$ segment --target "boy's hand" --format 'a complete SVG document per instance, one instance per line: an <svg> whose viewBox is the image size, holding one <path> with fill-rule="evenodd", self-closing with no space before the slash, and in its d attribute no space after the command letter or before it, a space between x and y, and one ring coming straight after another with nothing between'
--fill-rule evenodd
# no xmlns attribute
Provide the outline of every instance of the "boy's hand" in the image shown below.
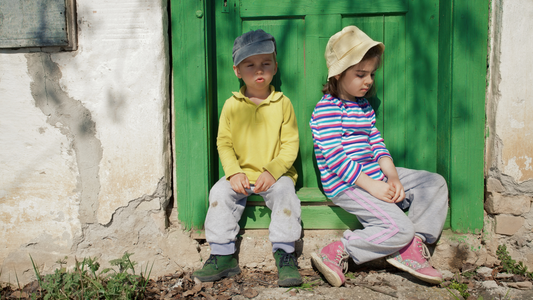
<svg viewBox="0 0 533 300"><path fill-rule="evenodd" d="M405 194L403 186L398 178L388 178L388 179L387 183L395 190L395 194L392 200L393 203L397 203L403 201L405 198Z"/></svg>
<svg viewBox="0 0 533 300"><path fill-rule="evenodd" d="M255 184L254 194L255 193L259 193L268 190L276 181L276 180L268 171L264 171L258 178Z"/></svg>
<svg viewBox="0 0 533 300"><path fill-rule="evenodd" d="M230 184L232 188L235 192L243 194L247 196L248 196L248 194L245 189L249 189L250 187L249 181L247 177L244 173L238 173L233 175L229 178Z"/></svg>

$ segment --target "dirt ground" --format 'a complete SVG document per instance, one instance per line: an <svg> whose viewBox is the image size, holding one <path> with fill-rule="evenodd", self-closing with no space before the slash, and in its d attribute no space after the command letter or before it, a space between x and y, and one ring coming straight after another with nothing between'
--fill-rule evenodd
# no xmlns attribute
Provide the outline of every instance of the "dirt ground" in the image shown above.
<svg viewBox="0 0 533 300"><path fill-rule="evenodd" d="M254 299L361 299L367 300L394 299L465 299L458 292L450 287L452 280L458 281L468 286L469 300L478 299L533 299L533 290L521 290L513 288L509 288L503 280L496 280L496 285L490 288L484 283L495 278L486 278L480 275L473 275L469 278L458 275L446 280L440 286L434 286L418 280L407 273L401 272L391 267L382 269L361 268L348 273L346 284L338 288L331 287L315 269L307 269L299 270L305 282L300 287L286 288L280 288L277 284L277 273L255 269L249 269L243 268L241 274L215 282L200 282L192 278L192 272L178 272L150 280L144 299L197 299L220 300L233 299L237 300ZM0 299L31 299L30 295L38 289L37 281L27 285L21 290L14 290L10 288L4 288L1 292ZM505 281L514 282L528 280L522 277L518 278L510 277Z"/></svg>

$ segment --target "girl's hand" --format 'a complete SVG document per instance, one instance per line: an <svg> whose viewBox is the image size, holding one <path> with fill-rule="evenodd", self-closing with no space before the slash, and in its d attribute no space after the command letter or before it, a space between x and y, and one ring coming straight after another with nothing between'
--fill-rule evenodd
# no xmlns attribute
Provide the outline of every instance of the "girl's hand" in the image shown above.
<svg viewBox="0 0 533 300"><path fill-rule="evenodd" d="M248 194L245 189L249 189L250 187L249 180L245 174L243 173L238 173L233 175L229 178L230 184L232 188L235 192L243 194L247 196L248 196Z"/></svg>
<svg viewBox="0 0 533 300"><path fill-rule="evenodd" d="M268 190L276 181L276 180L268 171L264 171L258 178L255 184L254 194L255 193L259 193Z"/></svg>
<svg viewBox="0 0 533 300"><path fill-rule="evenodd" d="M367 189L368 192L373 196L380 200L390 203L396 203L394 202L396 191L395 187L385 182L377 180L372 180Z"/></svg>
<svg viewBox="0 0 533 300"><path fill-rule="evenodd" d="M398 178L389 178L387 182L395 191L395 194L392 200L393 203L397 203L403 201L405 198L405 194L403 186Z"/></svg>

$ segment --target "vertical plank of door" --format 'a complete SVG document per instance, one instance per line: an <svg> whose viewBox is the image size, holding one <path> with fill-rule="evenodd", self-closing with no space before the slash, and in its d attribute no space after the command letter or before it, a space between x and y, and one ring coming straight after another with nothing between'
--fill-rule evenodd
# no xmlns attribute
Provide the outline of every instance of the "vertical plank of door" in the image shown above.
<svg viewBox="0 0 533 300"><path fill-rule="evenodd" d="M235 38L242 33L242 22L239 15L240 4L238 0L217 0L215 6L215 12L216 24L211 30L215 30L216 50L215 60L216 66L216 104L213 109L216 109L216 113L213 114L213 120L214 124L218 124L219 119L222 108L226 100L231 97L233 91L238 91L240 86L239 81L233 70L233 64L232 51ZM224 176L224 172L217 155L213 163L217 163L219 167L218 178ZM218 130L218 125L213 128L213 133L216 137ZM216 148L216 138L213 138L211 147Z"/></svg>
<svg viewBox="0 0 533 300"><path fill-rule="evenodd" d="M384 19L384 39L386 48L383 62L384 74L384 85L386 85L386 92L383 98L384 104L384 139L397 167L406 167L406 162L407 145L406 136L407 126L408 122L413 122L415 118L409 118L406 103L406 92L407 88L406 73L406 47L405 16L386 16Z"/></svg>
<svg viewBox="0 0 533 300"><path fill-rule="evenodd" d="M179 219L186 228L202 228L206 212L209 185L208 176L210 167L208 161L208 145L206 100L207 96L206 86L205 35L205 27L204 18L197 17L197 11L205 11L205 1L188 2L184 1L171 1L172 40L171 38L173 58L174 115L176 190L177 208L179 212Z"/></svg>
<svg viewBox="0 0 533 300"><path fill-rule="evenodd" d="M438 36L439 32L438 13L439 0L424 0L426 1L411 2L406 17L406 65L407 69L406 78L408 84L407 95L405 101L406 105L407 141L406 165L411 168L436 172L436 157L437 153L436 146L437 105L438 53Z"/></svg>
<svg viewBox="0 0 533 300"><path fill-rule="evenodd" d="M489 0L476 0L474 1L453 1L452 9L453 14L452 67L452 86L451 93L452 97L451 116L452 133L451 137L452 151L451 167L452 173L452 229L467 232L478 232L483 228L484 169L485 84L486 76L486 58L487 52Z"/></svg>
<svg viewBox="0 0 533 300"><path fill-rule="evenodd" d="M451 136L452 132L451 117L452 98L451 93L452 65L451 67L452 53L452 45L451 41L452 35L452 26L453 22L452 15L452 6L449 2L441 1L439 8L439 63L438 86L438 105L437 138L437 172L442 175L448 184L450 202L449 217L447 220L451 229L456 230L451 224L451 214L462 214L460 205L468 206L468 203L457 203L458 209L453 209L455 196L453 185L451 169L452 162L451 157Z"/></svg>

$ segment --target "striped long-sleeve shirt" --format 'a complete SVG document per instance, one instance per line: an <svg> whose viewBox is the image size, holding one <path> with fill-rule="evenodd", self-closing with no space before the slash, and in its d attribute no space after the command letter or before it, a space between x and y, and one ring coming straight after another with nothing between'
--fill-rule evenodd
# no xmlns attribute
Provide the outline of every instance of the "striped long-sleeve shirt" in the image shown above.
<svg viewBox="0 0 533 300"><path fill-rule="evenodd" d="M375 180L381 180L386 177L381 170L378 161L381 157L390 156L379 131L375 126L375 113L368 101L361 97L355 102L341 100L326 93L316 106L310 121L314 142L314 149L324 191L330 199L342 191L354 185L362 171Z"/></svg>

